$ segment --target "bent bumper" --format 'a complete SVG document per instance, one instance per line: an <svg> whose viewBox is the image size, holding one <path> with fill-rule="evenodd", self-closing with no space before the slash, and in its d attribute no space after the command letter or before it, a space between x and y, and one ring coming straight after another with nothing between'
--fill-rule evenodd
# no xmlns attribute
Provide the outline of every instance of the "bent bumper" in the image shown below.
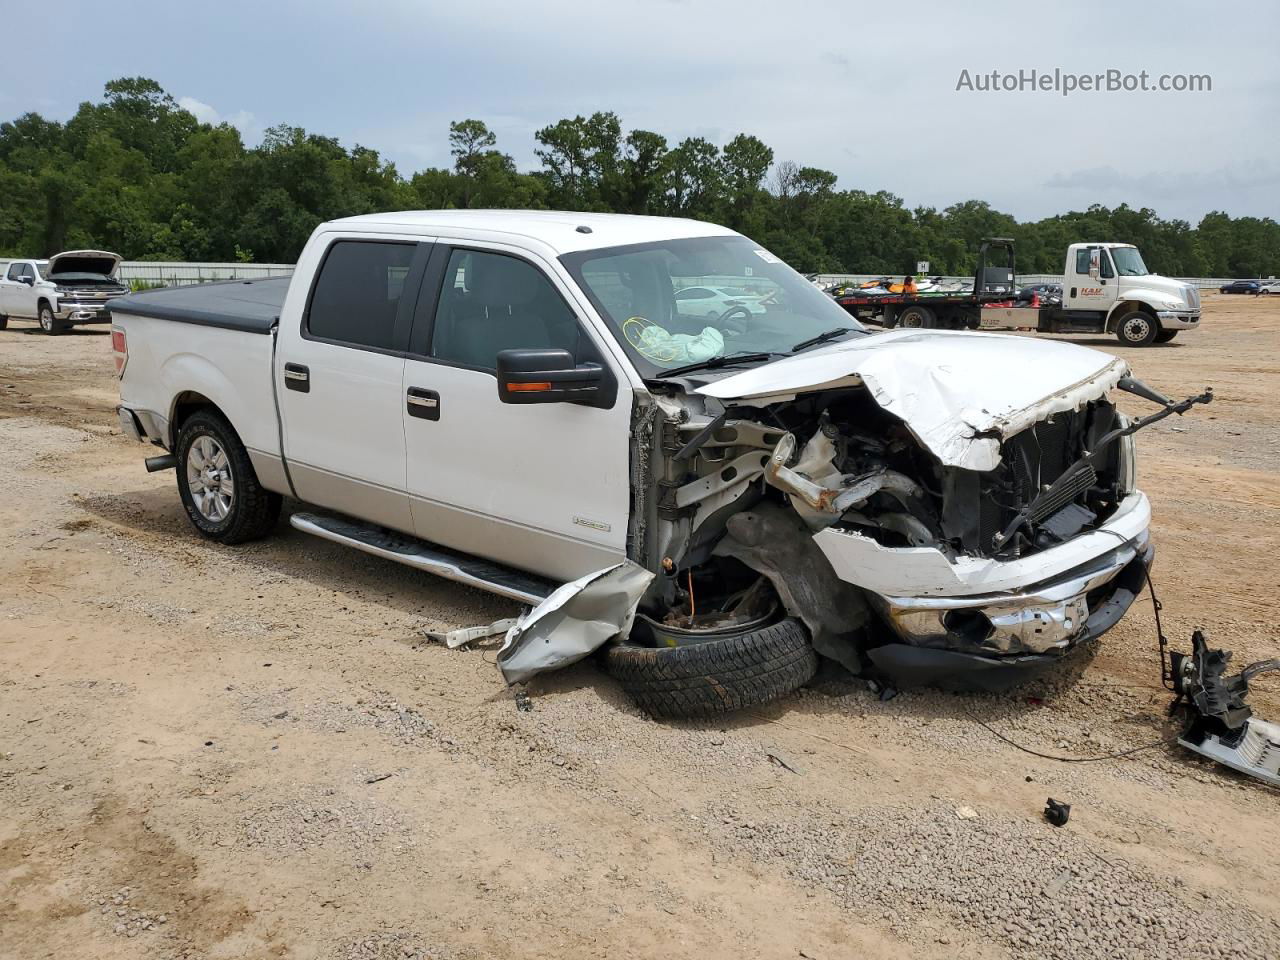
<svg viewBox="0 0 1280 960"><path fill-rule="evenodd" d="M1119 547L1109 557L1060 579L1017 594L991 597L937 600L873 597L884 617L901 641L868 650L871 662L897 686L935 686L956 690L1001 690L1030 679L1052 666L1069 650L1112 629L1141 592L1155 553L1145 534L1139 541Z"/></svg>

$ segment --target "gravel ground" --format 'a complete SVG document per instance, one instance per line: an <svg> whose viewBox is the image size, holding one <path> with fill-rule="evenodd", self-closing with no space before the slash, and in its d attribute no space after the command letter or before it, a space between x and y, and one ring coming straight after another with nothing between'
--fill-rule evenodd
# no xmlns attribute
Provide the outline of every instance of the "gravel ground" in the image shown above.
<svg viewBox="0 0 1280 960"><path fill-rule="evenodd" d="M220 548L192 536L168 476L143 473L140 448L115 433L108 338L96 331L45 339L16 324L0 336L0 594L0 958L300 958L671 957L1070 958L1280 956L1278 793L1165 744L1119 761L1062 764L1015 750L976 721L1038 751L1085 758L1160 740L1172 734L1158 677L1150 606L1144 598L1108 636L1036 684L1002 697L914 691L883 702L859 685L805 691L784 702L714 722L656 723L640 713L590 661L529 685L533 711L520 712L494 669L492 643L454 652L424 641L422 631L491 621L516 612L510 603L292 532L237 549ZM1129 356L1144 380L1179 396L1214 384L1214 405L1141 435L1142 480L1153 500L1165 626L1178 649L1197 625L1244 663L1280 652L1274 558L1280 551L1280 366L1275 339L1280 303L1209 298L1204 330ZM1280 719L1276 681L1260 680L1252 700L1261 715ZM1048 796L1072 804L1071 822L1055 829L1040 816Z"/></svg>

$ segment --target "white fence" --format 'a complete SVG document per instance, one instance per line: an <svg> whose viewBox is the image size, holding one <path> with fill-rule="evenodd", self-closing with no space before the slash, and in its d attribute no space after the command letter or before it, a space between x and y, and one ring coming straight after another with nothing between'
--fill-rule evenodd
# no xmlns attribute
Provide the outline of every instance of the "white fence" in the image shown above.
<svg viewBox="0 0 1280 960"><path fill-rule="evenodd" d="M119 267L119 277L134 286L175 286L222 280L237 280L290 275L294 272L294 264L165 262L141 261L125 261ZM814 278L824 283L859 283L878 279L885 274L819 274ZM1017 278L1019 285L1024 286L1043 283L1064 283L1062 275L1038 274L1019 274ZM1239 278L1174 278L1191 284L1201 289L1215 289ZM944 281L972 281L972 275L959 276L943 276ZM9 260L0 259L0 275L7 267ZM893 275L891 279L900 280L901 276Z"/></svg>
<svg viewBox="0 0 1280 960"><path fill-rule="evenodd" d="M238 280L291 275L295 267L291 264L227 263L162 262L148 261L125 261L120 264L118 276L136 288L146 286L176 286L223 280ZM0 258L0 276L6 271L10 260Z"/></svg>
<svg viewBox="0 0 1280 960"><path fill-rule="evenodd" d="M219 280L242 280L276 276L291 276L295 265L289 264L226 263L200 263L127 261L120 264L118 276L134 286L179 286Z"/></svg>

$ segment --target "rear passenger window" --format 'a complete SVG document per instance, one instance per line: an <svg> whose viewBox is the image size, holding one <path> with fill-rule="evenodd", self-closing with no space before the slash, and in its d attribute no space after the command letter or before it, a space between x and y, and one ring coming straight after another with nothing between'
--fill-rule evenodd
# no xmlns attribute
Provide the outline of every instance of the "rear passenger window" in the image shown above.
<svg viewBox="0 0 1280 960"><path fill-rule="evenodd" d="M563 348L579 360L579 327L576 317L541 270L519 258L479 251L455 249L446 268L435 318L430 355L436 359L484 369L495 369L497 352L506 349L533 348Z"/></svg>
<svg viewBox="0 0 1280 960"><path fill-rule="evenodd" d="M23 273L23 269L24 265L15 263L10 265L7 275L7 279L12 280L17 280Z"/></svg>
<svg viewBox="0 0 1280 960"><path fill-rule="evenodd" d="M339 241L331 246L324 260L312 294L307 323L308 333L314 337L357 346L396 350L395 328L399 305L415 246L410 243Z"/></svg>

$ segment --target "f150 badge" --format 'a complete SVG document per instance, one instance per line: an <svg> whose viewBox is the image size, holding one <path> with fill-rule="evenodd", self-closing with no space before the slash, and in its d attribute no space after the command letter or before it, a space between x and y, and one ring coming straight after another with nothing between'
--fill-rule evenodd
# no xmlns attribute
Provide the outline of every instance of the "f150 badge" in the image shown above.
<svg viewBox="0 0 1280 960"><path fill-rule="evenodd" d="M573 521L575 524L605 532L611 531L611 525L607 523L578 516L574 516Z"/></svg>

